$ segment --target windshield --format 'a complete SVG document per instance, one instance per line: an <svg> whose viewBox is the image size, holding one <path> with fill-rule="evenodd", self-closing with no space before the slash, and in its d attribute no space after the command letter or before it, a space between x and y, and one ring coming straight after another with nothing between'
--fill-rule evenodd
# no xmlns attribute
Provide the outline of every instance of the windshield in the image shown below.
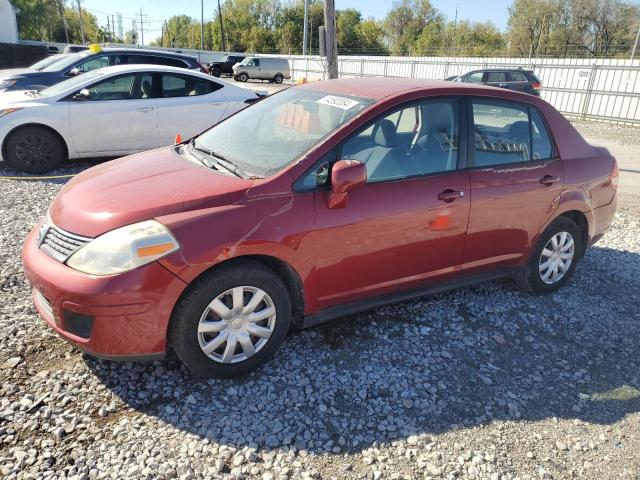
<svg viewBox="0 0 640 480"><path fill-rule="evenodd" d="M29 67L39 71L50 65L63 59L69 56L66 54L57 54L45 58L37 62Z"/></svg>
<svg viewBox="0 0 640 480"><path fill-rule="evenodd" d="M94 70L61 82L40 91L38 95L49 97L57 95L71 89L79 87L88 81L94 80L104 75L104 73L98 70Z"/></svg>
<svg viewBox="0 0 640 480"><path fill-rule="evenodd" d="M282 169L317 144L326 136L351 119L374 101L370 99L340 95L333 95L323 92L299 88L291 88L266 98L232 116L200 135L196 141L198 147L214 152L216 156L222 157L236 165L243 171L252 176L264 177L269 176Z"/></svg>
<svg viewBox="0 0 640 480"><path fill-rule="evenodd" d="M64 59L49 65L41 70L47 72L58 71L63 70L71 66L83 58L88 56L87 52L78 52L80 53L67 54Z"/></svg>

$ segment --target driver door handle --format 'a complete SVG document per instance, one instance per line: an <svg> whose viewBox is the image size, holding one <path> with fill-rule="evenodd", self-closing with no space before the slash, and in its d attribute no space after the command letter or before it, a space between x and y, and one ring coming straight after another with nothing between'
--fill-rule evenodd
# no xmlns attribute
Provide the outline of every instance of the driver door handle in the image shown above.
<svg viewBox="0 0 640 480"><path fill-rule="evenodd" d="M145 107L141 108L138 108L136 111L143 113L146 113L151 111L154 110L154 107Z"/></svg>
<svg viewBox="0 0 640 480"><path fill-rule="evenodd" d="M447 189L438 195L438 199L439 199L448 203L453 202L455 199L464 197L464 192L462 191L456 191L451 189Z"/></svg>
<svg viewBox="0 0 640 480"><path fill-rule="evenodd" d="M552 184L559 182L559 177L550 175L546 175L541 178L540 178L539 182L543 185L548 186L554 185Z"/></svg>

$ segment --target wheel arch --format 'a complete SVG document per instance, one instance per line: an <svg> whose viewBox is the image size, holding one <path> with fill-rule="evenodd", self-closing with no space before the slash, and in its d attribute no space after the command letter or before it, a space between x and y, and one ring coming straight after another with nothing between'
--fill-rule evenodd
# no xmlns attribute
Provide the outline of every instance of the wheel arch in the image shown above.
<svg viewBox="0 0 640 480"><path fill-rule="evenodd" d="M42 128L52 133L60 140L64 150L64 157L63 161L68 160L69 156L69 147L63 135L59 133L56 129L48 125L43 124L35 122L31 122L23 124L17 126L7 133L4 138L2 144L0 151L2 153L2 157L5 159L7 158L6 147L8 139L14 134L20 130L26 128L31 127L35 127Z"/></svg>
<svg viewBox="0 0 640 480"><path fill-rule="evenodd" d="M173 318L173 313L189 290L191 286L196 284L204 276L209 275L232 268L238 265L256 263L270 270L278 276L283 282L290 296L292 305L292 325L296 328L302 328L304 313L304 298L303 283L297 271L288 263L279 258L273 256L260 254L248 254L231 258L218 263L199 273L189 284L184 290L176 302L172 310L171 318Z"/></svg>
<svg viewBox="0 0 640 480"><path fill-rule="evenodd" d="M589 244L589 223L587 218L585 214L578 210L569 210L561 214L556 218L563 217L568 218L574 222L578 227L581 235L582 247L581 253L583 256Z"/></svg>

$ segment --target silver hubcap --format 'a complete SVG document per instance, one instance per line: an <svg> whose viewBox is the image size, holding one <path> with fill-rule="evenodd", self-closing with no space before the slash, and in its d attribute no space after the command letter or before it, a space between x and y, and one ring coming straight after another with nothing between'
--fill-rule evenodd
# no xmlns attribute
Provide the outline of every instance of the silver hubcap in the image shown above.
<svg viewBox="0 0 640 480"><path fill-rule="evenodd" d="M198 326L198 339L201 350L212 360L222 363L235 363L248 359L265 346L273 332L276 322L276 308L270 296L264 291L258 288L250 286L238 286L224 292L216 297L207 307L201 316Z"/></svg>
<svg viewBox="0 0 640 480"><path fill-rule="evenodd" d="M542 281L548 284L554 284L563 278L570 267L574 256L575 250L574 240L571 234L567 232L559 232L552 237L548 242L542 252L539 261L539 273Z"/></svg>

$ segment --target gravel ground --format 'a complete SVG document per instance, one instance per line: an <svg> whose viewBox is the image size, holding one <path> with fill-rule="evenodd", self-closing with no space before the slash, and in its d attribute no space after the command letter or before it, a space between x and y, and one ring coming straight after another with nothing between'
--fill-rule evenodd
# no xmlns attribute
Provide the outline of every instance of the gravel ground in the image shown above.
<svg viewBox="0 0 640 480"><path fill-rule="evenodd" d="M311 330L293 334L269 365L242 379L201 381L192 377L176 362L141 364L105 362L86 357L53 334L35 314L18 257L22 238L45 210L64 180L30 182L1 180L0 215L0 476L4 478L261 478L265 479L304 478L545 478L640 479L640 288L640 216L623 207L611 231L587 254L571 282L556 294L540 298L523 293L506 280L352 316ZM80 161L54 173L73 173L89 165ZM15 174L0 168L0 175Z"/></svg>

